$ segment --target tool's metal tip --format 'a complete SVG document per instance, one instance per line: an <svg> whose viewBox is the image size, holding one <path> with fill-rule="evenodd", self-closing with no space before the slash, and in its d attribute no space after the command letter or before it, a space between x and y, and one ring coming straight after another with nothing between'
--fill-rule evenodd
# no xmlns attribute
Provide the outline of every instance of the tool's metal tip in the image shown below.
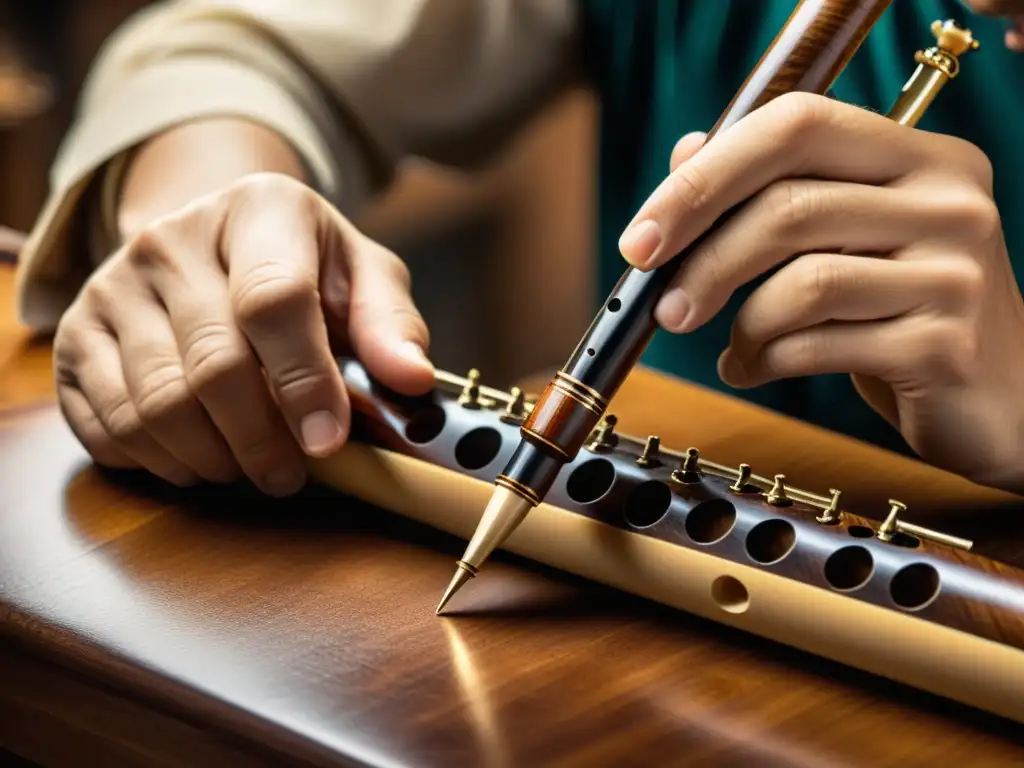
<svg viewBox="0 0 1024 768"><path fill-rule="evenodd" d="M441 600L436 609L436 615L440 615L443 609L450 600L475 574L460 562L459 566Z"/></svg>

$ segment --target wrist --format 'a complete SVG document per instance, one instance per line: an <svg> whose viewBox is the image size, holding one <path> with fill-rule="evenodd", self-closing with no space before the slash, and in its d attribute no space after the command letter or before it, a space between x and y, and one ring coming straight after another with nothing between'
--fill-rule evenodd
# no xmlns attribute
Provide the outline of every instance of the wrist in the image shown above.
<svg viewBox="0 0 1024 768"><path fill-rule="evenodd" d="M153 137L111 165L102 190L103 220L119 242L130 238L153 220L179 209L197 198L221 190L249 174L265 172L281 173L307 183L307 172L300 156L283 137L266 127L246 119L217 117L187 123L173 127Z"/></svg>

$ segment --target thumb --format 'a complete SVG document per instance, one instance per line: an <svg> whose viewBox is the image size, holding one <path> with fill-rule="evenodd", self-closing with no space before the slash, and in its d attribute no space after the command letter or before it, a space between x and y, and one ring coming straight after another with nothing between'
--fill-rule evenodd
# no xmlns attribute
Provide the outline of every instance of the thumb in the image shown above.
<svg viewBox="0 0 1024 768"><path fill-rule="evenodd" d="M670 163L670 173L675 171L681 164L692 157L703 145L706 139L706 133L702 132L692 132L685 135L677 141L671 154Z"/></svg>
<svg viewBox="0 0 1024 768"><path fill-rule="evenodd" d="M434 369L427 356L429 341L428 329L411 296L411 281L407 266L388 249L360 235L350 254L351 283L348 328L348 337L356 356L367 368L370 374L385 386L403 394L414 395L425 393L434 384Z"/></svg>

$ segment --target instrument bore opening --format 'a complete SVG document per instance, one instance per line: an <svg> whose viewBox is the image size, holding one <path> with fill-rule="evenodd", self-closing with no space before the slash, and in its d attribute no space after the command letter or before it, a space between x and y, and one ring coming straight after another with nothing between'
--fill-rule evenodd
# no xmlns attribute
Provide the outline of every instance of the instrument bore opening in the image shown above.
<svg viewBox="0 0 1024 768"><path fill-rule="evenodd" d="M893 535L890 543L896 546L912 549L920 546L921 542L917 537L907 534L901 531L897 531Z"/></svg>
<svg viewBox="0 0 1024 768"><path fill-rule="evenodd" d="M855 538L871 538L874 536L874 532L870 527L859 525L852 525L847 528L848 534Z"/></svg>
<svg viewBox="0 0 1024 768"><path fill-rule="evenodd" d="M874 561L870 551L859 545L847 545L834 552L826 561L824 565L824 577L833 588L840 591L851 591L864 586L870 579L874 571Z"/></svg>
<svg viewBox="0 0 1024 768"><path fill-rule="evenodd" d="M489 427L480 427L472 430L462 437L458 442L455 449L455 458L461 467L471 470L475 470L483 468L493 461L500 451L502 443L502 436L496 429Z"/></svg>
<svg viewBox="0 0 1024 768"><path fill-rule="evenodd" d="M411 442L420 445L428 443L437 437L444 428L446 421L446 414L443 408L435 404L431 404L415 412L407 423L405 429L406 438Z"/></svg>
<svg viewBox="0 0 1024 768"><path fill-rule="evenodd" d="M591 503L598 500L606 494L614 482L616 475L615 469L611 462L603 458L589 460L575 469L568 479L566 489L568 494L573 501L582 504Z"/></svg>
<svg viewBox="0 0 1024 768"><path fill-rule="evenodd" d="M671 490L667 484L657 480L649 480L634 488L624 503L624 516L627 523L636 528L645 528L654 525L664 518L670 508L672 496Z"/></svg>
<svg viewBox="0 0 1024 768"><path fill-rule="evenodd" d="M724 575L715 579L711 586L711 597L719 607L725 611L736 614L745 612L749 607L749 593L745 586L737 579L731 576Z"/></svg>
<svg viewBox="0 0 1024 768"><path fill-rule="evenodd" d="M937 569L928 563L914 563L903 568L895 575L890 583L889 591L893 600L899 607L909 610L917 610L926 606L938 595L940 587L940 578Z"/></svg>
<svg viewBox="0 0 1024 768"><path fill-rule="evenodd" d="M696 544L708 544L715 543L726 537L731 531L735 523L736 513L734 505L723 499L710 499L698 503L687 515L684 526L687 534Z"/></svg>
<svg viewBox="0 0 1024 768"><path fill-rule="evenodd" d="M764 565L776 563L782 560L792 551L796 541L796 532L794 526L787 520L777 518L764 521L753 527L747 535L745 544L747 553L755 562Z"/></svg>

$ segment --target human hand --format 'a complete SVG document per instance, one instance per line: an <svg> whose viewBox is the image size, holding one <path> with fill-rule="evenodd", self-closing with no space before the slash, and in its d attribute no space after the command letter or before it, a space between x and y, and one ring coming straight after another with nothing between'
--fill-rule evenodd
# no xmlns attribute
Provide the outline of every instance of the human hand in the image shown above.
<svg viewBox="0 0 1024 768"><path fill-rule="evenodd" d="M350 403L333 355L350 349L384 385L414 395L430 388L434 372L427 359L428 331L410 296L409 272L396 255L365 237L314 191L288 176L265 173L245 176L233 185L152 222L112 256L90 278L60 322L53 345L59 403L72 430L98 463L113 467L142 467L176 485L186 486L200 481L229 482L245 475L267 494L282 496L298 491L305 482L303 454L320 457L336 452L348 438Z"/></svg>
<svg viewBox="0 0 1024 768"><path fill-rule="evenodd" d="M898 430L923 459L981 483L1017 490L1024 488L1024 389L1024 305L1007 253L992 190L992 170L983 152L961 139L904 127L878 114L820 96L791 93L773 100L702 146L701 135L684 136L674 152L671 173L643 205L619 244L626 259L643 270L661 265L703 233L727 209L738 206L734 216L693 250L656 309L657 322L673 333L691 333L716 315L738 287L784 263L744 302L734 321L730 344L719 360L719 375L733 387L753 387L775 379L830 373L850 373L860 395Z"/></svg>
<svg viewBox="0 0 1024 768"><path fill-rule="evenodd" d="M964 0L965 4L978 14L1004 17L1011 24L1004 37L1004 42L1007 48L1016 52L1024 52L1024 0Z"/></svg>

